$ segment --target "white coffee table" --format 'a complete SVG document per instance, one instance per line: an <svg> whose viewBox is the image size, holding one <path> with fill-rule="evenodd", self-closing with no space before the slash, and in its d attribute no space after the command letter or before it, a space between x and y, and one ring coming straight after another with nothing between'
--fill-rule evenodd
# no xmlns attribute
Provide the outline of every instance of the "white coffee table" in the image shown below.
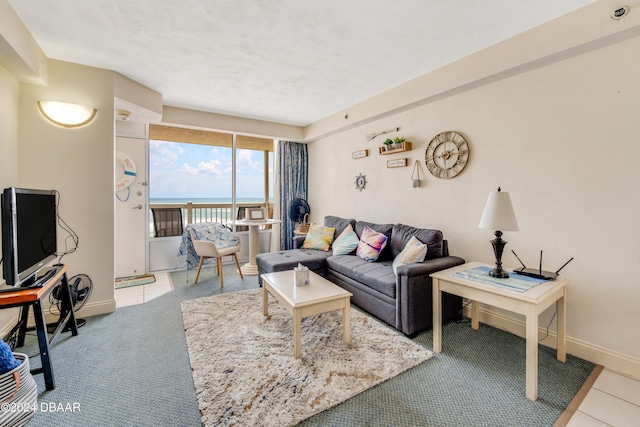
<svg viewBox="0 0 640 427"><path fill-rule="evenodd" d="M350 298L352 294L311 271L310 274L310 284L306 286L296 286L294 282L294 274L293 270L262 274L263 292L263 315L268 317L268 294L270 293L293 317L294 358L301 358L301 324L302 318L339 309L343 309L343 342L350 343Z"/></svg>

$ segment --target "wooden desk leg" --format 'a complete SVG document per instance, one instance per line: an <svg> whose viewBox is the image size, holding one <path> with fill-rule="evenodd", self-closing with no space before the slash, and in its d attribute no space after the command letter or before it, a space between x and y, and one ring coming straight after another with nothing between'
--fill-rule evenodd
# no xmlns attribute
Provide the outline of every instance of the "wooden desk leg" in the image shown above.
<svg viewBox="0 0 640 427"><path fill-rule="evenodd" d="M350 343L350 337L351 339L350 332L350 299L348 296L345 300L345 305L343 309L343 339L344 343Z"/></svg>
<svg viewBox="0 0 640 427"><path fill-rule="evenodd" d="M49 346L47 332L47 327L44 316L40 299L39 299L33 303L33 308L39 347L42 368L41 371L44 375L46 390L53 390L55 387L55 383L52 365L49 353ZM36 370L36 374L40 372L40 370Z"/></svg>
<svg viewBox="0 0 640 427"><path fill-rule="evenodd" d="M478 307L478 305L476 301L472 301L471 304L471 316L472 320L471 325L472 323L472 329L477 330L479 329Z"/></svg>
<svg viewBox="0 0 640 427"><path fill-rule="evenodd" d="M526 397L532 400L537 400L538 372L538 315L534 304L527 304L526 313Z"/></svg>
<svg viewBox="0 0 640 427"><path fill-rule="evenodd" d="M294 358L301 358L301 323L302 319L301 314L299 309L293 308L293 329L294 351Z"/></svg>
<svg viewBox="0 0 640 427"><path fill-rule="evenodd" d="M442 348L441 339L442 341L442 296L439 287L439 279L433 278L432 282L433 300L433 323L432 327L433 337L433 348L434 352L441 352Z"/></svg>
<svg viewBox="0 0 640 427"><path fill-rule="evenodd" d="M262 293L263 316L268 316L268 294L267 287L266 283L263 282Z"/></svg>
<svg viewBox="0 0 640 427"><path fill-rule="evenodd" d="M557 302L558 317L557 324L557 360L562 362L566 362L566 295L566 287L563 291L563 295Z"/></svg>

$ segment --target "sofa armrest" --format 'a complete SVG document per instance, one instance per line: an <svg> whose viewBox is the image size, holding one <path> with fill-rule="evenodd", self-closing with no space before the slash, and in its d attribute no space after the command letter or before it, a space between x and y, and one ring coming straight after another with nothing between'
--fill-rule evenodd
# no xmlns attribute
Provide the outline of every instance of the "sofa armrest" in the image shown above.
<svg viewBox="0 0 640 427"><path fill-rule="evenodd" d="M292 238L292 249L298 249L302 248L304 242L306 238L306 235L297 235Z"/></svg>
<svg viewBox="0 0 640 427"><path fill-rule="evenodd" d="M465 260L456 256L448 256L429 260L420 263L416 263L400 266L397 269L397 275L402 276L415 277L413 276L428 275L446 269L464 264Z"/></svg>
<svg viewBox="0 0 640 427"><path fill-rule="evenodd" d="M396 298L397 300L396 327L409 336L432 326L432 279L429 274L459 265L464 264L465 260L455 256L449 256L397 267ZM444 322L459 318L462 306L462 298L445 293L442 300L442 317Z"/></svg>

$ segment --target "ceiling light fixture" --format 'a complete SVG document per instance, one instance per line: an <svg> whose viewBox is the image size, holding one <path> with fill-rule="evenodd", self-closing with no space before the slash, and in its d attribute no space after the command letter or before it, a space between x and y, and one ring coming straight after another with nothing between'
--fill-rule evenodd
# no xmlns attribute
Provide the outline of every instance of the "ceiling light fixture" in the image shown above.
<svg viewBox="0 0 640 427"><path fill-rule="evenodd" d="M38 108L44 117L51 122L57 125L68 128L73 128L83 126L91 122L96 115L97 111L95 108L71 103L52 101L37 101Z"/></svg>

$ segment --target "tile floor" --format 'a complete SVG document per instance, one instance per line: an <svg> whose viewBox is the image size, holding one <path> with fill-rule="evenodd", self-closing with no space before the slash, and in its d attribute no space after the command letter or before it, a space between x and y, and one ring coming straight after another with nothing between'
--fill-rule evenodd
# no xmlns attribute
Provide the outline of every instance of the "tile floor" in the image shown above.
<svg viewBox="0 0 640 427"><path fill-rule="evenodd" d="M600 374L592 387L587 394L575 413L566 425L568 427L595 427L612 426L616 427L633 426L640 426L640 382L604 369Z"/></svg>
<svg viewBox="0 0 640 427"><path fill-rule="evenodd" d="M158 273L154 273L156 280L154 283L118 289L115 290L116 307L118 308L145 303L173 290L173 285L171 281L169 273L165 272L160 272Z"/></svg>
<svg viewBox="0 0 640 427"><path fill-rule="evenodd" d="M633 426L640 426L640 382L605 369L601 373L574 414L565 426L570 427L597 427L612 426L616 427ZM173 286L169 274L165 272L155 273L156 281L151 284L119 289L115 291L116 304L118 308L147 302L173 290Z"/></svg>

